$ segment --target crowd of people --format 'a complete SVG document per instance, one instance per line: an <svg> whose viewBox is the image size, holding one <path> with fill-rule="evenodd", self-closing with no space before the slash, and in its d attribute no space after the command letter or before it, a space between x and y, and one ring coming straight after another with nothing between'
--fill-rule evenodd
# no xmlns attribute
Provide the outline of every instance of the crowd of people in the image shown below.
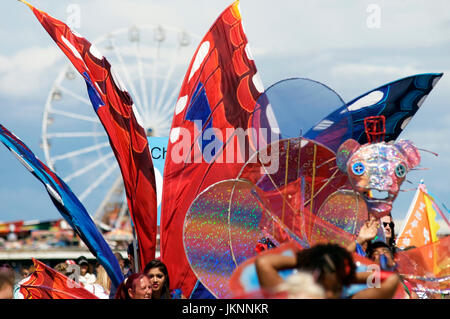
<svg viewBox="0 0 450 319"><path fill-rule="evenodd" d="M84 256L80 256L77 260L67 260L56 265L53 269L70 279L74 280L80 284L85 289L93 294L100 299L176 299L185 298L179 289L172 291L169 288L169 276L166 265L158 259L154 259L147 264L142 272L135 272L134 246L132 242L127 249L128 261L118 252L114 254L118 260L125 279L118 287L114 287L106 271L102 265L98 263L94 267ZM27 277L34 271L33 266L22 269L20 275L8 264L3 264L0 268L0 299L12 299L16 298L15 293L18 289L18 282Z"/></svg>
<svg viewBox="0 0 450 319"><path fill-rule="evenodd" d="M342 298L385 299L392 298L402 288L408 298L419 298L405 279L396 271L395 256L396 252L394 224L390 215L378 220L373 217L362 225L354 242L346 247L331 243L321 243L306 249L300 250L293 255L286 255L259 251L255 262L256 270L261 289L267 298L278 296L303 299ZM144 267L142 272L136 271L134 254L139 251L130 243L127 250L128 265L120 253L115 253L125 279L118 287L113 287L106 271L99 263L94 268L85 257L81 256L76 261L70 260L57 264L53 269L70 278L75 278L87 290L101 299L182 299L186 298L180 289L170 290L169 274L166 265L159 259L152 260ZM14 271L9 265L5 264L0 269L0 298L14 298L14 285L18 283ZM365 265L355 262L354 253L372 260L381 270L379 282L373 281L373 271ZM386 241L375 241L381 221ZM23 269L19 279L28 277L34 269ZM293 270L291 275L283 277L280 271L289 269ZM74 277L74 269L78 269L79 273Z"/></svg>
<svg viewBox="0 0 450 319"><path fill-rule="evenodd" d="M7 238L0 237L0 250L9 251L28 249L31 250L45 250L55 248L65 248L78 247L80 243L79 239L74 235L69 232L66 236L64 233L63 235L56 236L49 231L42 234L35 234L24 236L18 236L13 233L8 234Z"/></svg>
<svg viewBox="0 0 450 319"><path fill-rule="evenodd" d="M278 254L263 254L257 257L255 265L261 287L267 296L275 296L283 291L288 298L340 298L363 299L390 299L400 292L403 297L413 299L424 298L428 296L420 296L414 292L409 282L396 271L395 255L398 249L395 245L395 225L390 214L378 220L372 217L361 227L355 241L346 247L330 243L318 244L308 249L303 249L293 256ZM378 278L374 278L374 268L370 269L365 265L356 262L352 256L353 252L374 262L371 266L376 266L378 270ZM386 241L375 240L381 222ZM287 269L294 270L292 274L286 278L281 277L281 271ZM415 247L408 247L407 250Z"/></svg>

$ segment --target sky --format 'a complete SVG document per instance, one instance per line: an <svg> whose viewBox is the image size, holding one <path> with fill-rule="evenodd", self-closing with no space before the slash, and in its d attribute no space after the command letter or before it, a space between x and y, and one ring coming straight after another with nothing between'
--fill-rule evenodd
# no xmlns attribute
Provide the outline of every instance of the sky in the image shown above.
<svg viewBox="0 0 450 319"><path fill-rule="evenodd" d="M421 170L410 172L407 179L412 183L404 183L392 212L395 220L404 218L418 183L423 178L428 189L439 201L450 207L449 167L450 163L450 112L448 105L450 96L450 2L443 0L426 1L422 0L350 0L344 1L322 0L271 1L265 0L241 0L240 6L244 27L262 82L266 88L280 80L294 77L307 78L322 82L336 91L345 102L384 84L408 76L421 73L445 73L442 78L400 137L412 140L418 147L438 153L438 157L422 151ZM68 62L27 7L18 1L3 0L0 6L0 123L12 131L28 145L41 160L46 159L41 144L44 110L47 98L58 75ZM71 25L91 42L112 31L136 25L164 25L185 30L194 35L190 49L194 50L203 36L218 16L232 1L214 0L183 1L179 0L109 0L57 0L31 0L34 6ZM42 185L5 148L0 149L0 221L40 219L47 220L61 218ZM95 198L87 207L90 214L99 200ZM77 195L83 191L73 188ZM190 60L192 55L187 54L185 59ZM86 112L92 112L92 108L86 107ZM188 66L182 64L180 71ZM161 67L160 74L166 72Z"/></svg>

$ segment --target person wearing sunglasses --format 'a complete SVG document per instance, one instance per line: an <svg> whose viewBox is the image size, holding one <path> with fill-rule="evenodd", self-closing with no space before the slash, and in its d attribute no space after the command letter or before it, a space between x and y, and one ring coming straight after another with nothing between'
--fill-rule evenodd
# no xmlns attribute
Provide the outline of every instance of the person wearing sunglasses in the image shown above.
<svg viewBox="0 0 450 319"><path fill-rule="evenodd" d="M395 253L395 225L393 221L391 214L381 217L380 222L383 228L386 240L386 243L393 252Z"/></svg>

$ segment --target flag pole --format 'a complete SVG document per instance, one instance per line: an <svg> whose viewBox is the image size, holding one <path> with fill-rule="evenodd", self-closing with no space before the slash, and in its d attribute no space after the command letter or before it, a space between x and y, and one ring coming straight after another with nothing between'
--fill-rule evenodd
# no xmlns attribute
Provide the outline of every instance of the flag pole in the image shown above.
<svg viewBox="0 0 450 319"><path fill-rule="evenodd" d="M134 262L133 269L134 267L134 272L137 273L139 272L139 260L138 247L138 243L135 230L134 224L132 220L131 221L133 237L133 242L132 240L133 246L133 251L134 259L133 257Z"/></svg>
<svg viewBox="0 0 450 319"><path fill-rule="evenodd" d="M30 3L24 0L18 0L18 1L23 3L31 8L32 6Z"/></svg>

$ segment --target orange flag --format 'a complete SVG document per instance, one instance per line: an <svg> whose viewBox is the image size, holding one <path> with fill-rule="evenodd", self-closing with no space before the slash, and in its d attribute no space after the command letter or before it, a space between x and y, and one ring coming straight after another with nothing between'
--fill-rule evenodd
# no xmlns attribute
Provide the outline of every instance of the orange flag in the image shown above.
<svg viewBox="0 0 450 319"><path fill-rule="evenodd" d="M432 199L426 192L425 185L421 182L419 185L406 217L404 226L397 239L397 246L403 249L409 246L413 246L420 247L437 241L437 230L440 228L436 221L436 212L433 207Z"/></svg>
<svg viewBox="0 0 450 319"><path fill-rule="evenodd" d="M409 246L422 247L434 243L438 240L437 233L439 226L436 221L436 211L433 206L433 200L431 196L427 194L423 180L419 185L414 198L407 215L404 226L397 239L396 243L399 248L403 249ZM437 252L433 249L428 249L426 254L422 256L424 264L431 271L435 274L440 273L440 268L437 264Z"/></svg>

